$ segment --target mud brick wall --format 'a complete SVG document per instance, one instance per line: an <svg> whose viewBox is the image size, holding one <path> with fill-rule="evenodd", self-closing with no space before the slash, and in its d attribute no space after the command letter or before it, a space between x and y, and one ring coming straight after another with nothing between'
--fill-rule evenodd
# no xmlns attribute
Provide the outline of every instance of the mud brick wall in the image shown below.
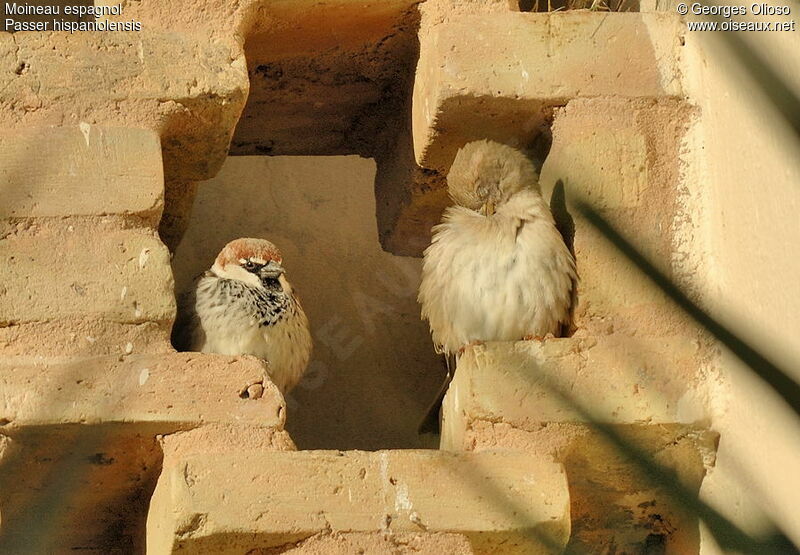
<svg viewBox="0 0 800 555"><path fill-rule="evenodd" d="M800 325L796 317L771 322L776 311L800 314L797 297L783 293L798 267L785 253L800 242L794 212L798 193L791 155L752 114L775 118L764 106L755 110L710 43L686 32L684 22L668 7L644 3L631 13L600 13L583 10L536 13L507 0L348 1L181 0L126 3L120 19L141 21L141 33L0 33L0 552L242 553L554 553L567 547L590 552L716 552L697 522L597 434L585 417L554 393L563 389L713 502L744 524L757 518L757 504L770 505L790 534L798 535L790 464L800 451L785 412L569 207L571 199L585 198L699 300L723 314L731 305L714 300L734 298L777 338L795 337ZM541 188L577 261L581 278L570 336L541 342L491 343L466 350L446 398L440 450L395 449L393 443L418 419L387 391L384 407L366 406L349 414L391 414L398 422L384 439L369 426L377 451L298 450L285 428L288 406L257 359L175 352L168 340L176 312L171 258L190 223L194 198L231 155L358 155L374 159L374 237L386 256L419 257L448 201L444 177L458 147L479 137L495 139L529 151L541 169ZM432 388L443 369L423 355L408 362L409 383ZM768 219L777 227L772 242L760 244L741 228ZM336 398L353 406L363 401L358 380L349 380ZM729 234L761 255L759 268L728 243ZM336 437L358 436L359 418L345 420ZM745 460L756 485L736 481L738 460ZM797 56L775 56L779 66L799 74ZM755 217L751 207L767 181L773 187ZM797 39L782 37L777 52L797 52ZM331 399L309 393L300 411ZM237 195L236 179L223 178L230 195ZM264 187L289 186L265 176ZM293 220L316 217L304 207ZM403 266L416 276L417 261ZM304 416L303 433L315 429Z"/></svg>

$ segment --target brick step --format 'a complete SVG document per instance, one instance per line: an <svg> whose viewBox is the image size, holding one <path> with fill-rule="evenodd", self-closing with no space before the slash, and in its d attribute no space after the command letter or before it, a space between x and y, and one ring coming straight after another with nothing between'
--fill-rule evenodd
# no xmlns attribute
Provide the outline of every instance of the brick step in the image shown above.
<svg viewBox="0 0 800 555"><path fill-rule="evenodd" d="M381 199L391 199L392 204L378 206L379 226L383 248L396 254L419 256L430 241L430 226L438 222L443 209L451 203L444 189L444 178L459 148L471 140L490 139L526 149L533 148L536 157L545 157L551 130L553 143L541 181L546 200L550 200L553 187L561 180L572 200L576 191L589 196L598 208L638 208L636 219L623 214L623 228L635 224L631 232L642 236L648 246L669 241L672 212L662 208L674 202L680 143L691 110L683 99L679 68L683 27L675 13L603 13L580 10L549 13L513 13L495 2L492 14L473 12L487 9L491 3L462 4L430 0L421 5L420 46L411 110L412 136L391 152L393 158L379 161L376 189ZM639 221L651 226L639 231ZM409 154L404 143L414 144ZM653 222L660 222L655 234ZM577 233L576 242L585 240Z"/></svg>
<svg viewBox="0 0 800 555"><path fill-rule="evenodd" d="M681 24L677 15L661 13L607 13L575 11L547 14L524 13L460 14L441 16L433 5L429 15L424 7L420 34L420 52L413 95L412 121L417 162L423 167L440 170L448 169L459 147L472 140L490 138L504 142L525 141L535 137L544 121L545 109L565 103L573 98L606 96L655 98L681 95L677 57L680 49Z"/></svg>
<svg viewBox="0 0 800 555"><path fill-rule="evenodd" d="M707 421L701 398L690 386L686 378L697 364L696 357L699 347L692 339L679 336L665 337L635 337L613 334L604 336L549 339L544 341L494 342L468 348L460 360L445 401L443 445L456 447L462 444L470 422L475 420L502 421L521 428L536 427L543 422L583 422L582 417L552 393L554 387L562 390L590 409L602 421L615 424L670 424L701 425Z"/></svg>
<svg viewBox="0 0 800 555"><path fill-rule="evenodd" d="M637 551L648 545L665 545L677 552L697 552L699 539L698 521L673 502L668 488L652 483L578 411L558 393L565 394L586 409L599 421L610 425L627 440L653 456L654 460L675 472L687 489L697 492L708 467L713 466L718 435L710 429L702 394L688 377L696 370L699 344L684 337L632 337L612 334L608 336L568 338L510 343L495 342L468 348L461 358L443 405L442 449L459 452L503 448L511 448L553 458L564 465L570 492L572 523L571 548L578 552L591 551L603 545L616 545L619 549Z"/></svg>
<svg viewBox="0 0 800 555"><path fill-rule="evenodd" d="M156 132L143 129L99 126L83 123L79 125L16 128L0 133L0 178L9 185L0 213L0 354L19 360L39 358L122 354L127 341L149 346L137 351L163 352L169 350L169 333L175 310L169 254L155 232L162 213L164 181L161 143Z"/></svg>
<svg viewBox="0 0 800 555"><path fill-rule="evenodd" d="M0 240L0 281L3 285L5 303L0 303L0 326L30 322L50 321L74 317L97 318L112 322L136 324L150 321L169 324L174 317L175 305L172 276L167 249L152 231L106 229L99 235L99 229L77 225L69 227L58 224L51 226L43 224L31 232L26 232Z"/></svg>
<svg viewBox="0 0 800 555"><path fill-rule="evenodd" d="M437 553L550 553L565 546L570 530L567 484L561 466L544 458L511 451L454 454L438 451L401 450L373 452L348 451L246 452L210 457L202 452L187 456L165 452L165 467L153 496L148 517L147 552L154 555L169 553L239 553L260 549L301 547L300 552L325 546L324 553L387 552L403 543L420 544Z"/></svg>
<svg viewBox="0 0 800 555"><path fill-rule="evenodd" d="M83 122L151 129L161 136L167 171L188 181L208 179L218 170L226 155L231 134L245 101L247 86L247 76L243 56L223 42L209 42L204 34L200 37L178 32L161 32L145 28L139 33L35 33L0 36L0 104L19 108L0 113L1 127L18 128L70 122ZM20 61L25 61L25 71L20 71Z"/></svg>
<svg viewBox="0 0 800 555"><path fill-rule="evenodd" d="M83 125L59 127L51 126L6 130L0 133L0 180L5 183L4 202L0 204L0 218L37 218L83 216L136 216L152 227L157 226L163 205L163 175L160 140L152 130Z"/></svg>
<svg viewBox="0 0 800 555"><path fill-rule="evenodd" d="M186 352L157 355L136 355L85 359L57 365L45 363L22 365L7 361L0 362L0 420L7 423L0 429L4 434L23 427L73 423L96 424L114 422L171 424L177 427L193 427L205 422L228 423L246 423L266 427L282 427L285 419L285 404L280 393L268 380L264 363L252 357L236 357ZM253 384L262 384L260 394L256 399L243 394ZM166 428L158 433L170 433Z"/></svg>
<svg viewBox="0 0 800 555"><path fill-rule="evenodd" d="M206 451L230 452L239 449L295 449L283 428L286 413L284 401L276 387L266 380L264 364L254 359L192 353L174 353L162 355L138 355L77 360L69 364L16 364L6 361L0 363L0 502L2 507L1 552L61 553L76 550L96 552L141 552L147 504L162 465L161 442L169 442L173 450L201 444Z"/></svg>

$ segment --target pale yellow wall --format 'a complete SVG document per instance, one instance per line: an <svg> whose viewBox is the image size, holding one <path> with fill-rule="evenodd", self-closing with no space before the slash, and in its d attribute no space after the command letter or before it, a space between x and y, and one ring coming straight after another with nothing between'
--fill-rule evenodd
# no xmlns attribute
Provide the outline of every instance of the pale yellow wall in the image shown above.
<svg viewBox="0 0 800 555"><path fill-rule="evenodd" d="M431 438L422 441L416 434L416 425L439 386L443 368L433 351L426 324L420 320L416 298L421 260L394 256L382 251L378 243L373 188L375 165L372 160L352 156L344 157L229 157L217 177L200 185L189 228L176 253L173 263L178 291L185 289L193 277L209 267L220 248L229 240L242 236L263 237L275 242L283 252L289 279L296 286L311 323L316 347L308 376L290 395L287 427L299 448L405 448L434 445Z"/></svg>
<svg viewBox="0 0 800 555"><path fill-rule="evenodd" d="M702 109L688 156L687 182L693 201L695 255L699 261L697 279L707 302L737 322L737 328L764 353L782 363L800 381L800 181L800 144L749 80L719 47L718 37L700 33L687 33L683 64L689 99ZM702 493L724 512L749 529L758 530L764 521L760 507L765 509L797 543L800 539L800 514L796 509L800 486L800 422L779 398L729 355L723 354L719 362L719 374L710 377L715 429L721 433L717 464L705 481ZM771 52L771 61L787 75L800 76L800 33L773 35L758 33L748 35L762 52ZM704 545L705 553L718 552L709 540Z"/></svg>

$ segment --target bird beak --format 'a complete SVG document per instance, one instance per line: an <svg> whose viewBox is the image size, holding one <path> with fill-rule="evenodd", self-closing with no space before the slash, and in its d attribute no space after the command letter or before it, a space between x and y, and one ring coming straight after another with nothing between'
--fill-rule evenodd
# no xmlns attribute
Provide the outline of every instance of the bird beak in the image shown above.
<svg viewBox="0 0 800 555"><path fill-rule="evenodd" d="M488 201L483 205L482 210L485 216L490 216L494 214L495 212L495 207L494 202L490 200L491 201Z"/></svg>
<svg viewBox="0 0 800 555"><path fill-rule="evenodd" d="M281 264L273 260L268 262L261 270L260 273L262 277L272 278L276 278L285 272L285 271Z"/></svg>

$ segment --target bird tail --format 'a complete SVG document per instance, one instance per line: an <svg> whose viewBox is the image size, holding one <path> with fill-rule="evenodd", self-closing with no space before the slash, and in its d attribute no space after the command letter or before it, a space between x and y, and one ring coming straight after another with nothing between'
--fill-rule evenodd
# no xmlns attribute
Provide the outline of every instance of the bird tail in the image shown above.
<svg viewBox="0 0 800 555"><path fill-rule="evenodd" d="M456 367L458 356L453 353L444 353L444 363L447 370L443 382L434 399L427 409L425 414L418 426L418 434L432 433L438 435L441 431L441 411L443 400L448 390L450 384L453 378Z"/></svg>

